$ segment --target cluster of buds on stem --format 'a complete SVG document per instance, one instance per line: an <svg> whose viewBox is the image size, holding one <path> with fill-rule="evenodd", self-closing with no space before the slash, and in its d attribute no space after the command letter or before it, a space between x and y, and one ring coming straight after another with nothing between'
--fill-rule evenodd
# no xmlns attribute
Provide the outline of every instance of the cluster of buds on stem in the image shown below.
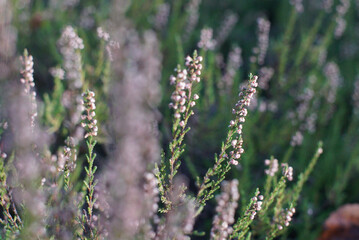
<svg viewBox="0 0 359 240"><path fill-rule="evenodd" d="M231 226L234 222L235 213L238 205L239 194L238 191L238 180L235 179L229 182L224 181L221 188L223 192L217 197L217 201L216 214L213 221L212 225L211 234L211 239L228 239L228 236L233 232L233 228Z"/></svg>
<svg viewBox="0 0 359 240"><path fill-rule="evenodd" d="M242 146L243 144L243 139L241 138L237 140L237 139L232 140L231 144L234 150L230 151L230 163L234 165L238 165L238 159L240 159L242 153L244 153L244 150Z"/></svg>
<svg viewBox="0 0 359 240"><path fill-rule="evenodd" d="M176 88L171 97L172 101L169 105L169 107L175 109L174 117L181 127L185 127L187 121L189 116L193 114L193 111L189 111L191 107L195 106L195 101L200 97L196 94L192 95L192 87L194 82L200 82L200 78L202 67L201 63L203 59L201 56L197 56L197 53L195 52L193 57L187 56L185 64L187 68L182 70L179 66L174 70L178 73L176 76L171 75L170 80L170 84L175 86Z"/></svg>
<svg viewBox="0 0 359 240"><path fill-rule="evenodd" d="M281 219L277 222L279 222L277 227L278 227L279 230L281 230L283 229L283 225L287 227L288 227L290 223L292 220L292 218L295 212L295 208L289 208L291 209L286 209L286 210L282 212Z"/></svg>
<svg viewBox="0 0 359 240"><path fill-rule="evenodd" d="M296 135L293 135L291 140L290 145L294 147L295 146L300 146L302 144L303 140L303 136L301 132L299 131L298 131L294 134Z"/></svg>
<svg viewBox="0 0 359 240"><path fill-rule="evenodd" d="M28 54L27 50L25 49L23 57L21 57L21 61L23 65L23 69L21 71L22 77L20 80L21 82L24 86L24 92L30 97L31 107L30 113L31 125L32 129L35 125L35 119L37 116L36 92L34 90L35 85L33 75L34 71L33 68L34 64L32 56Z"/></svg>
<svg viewBox="0 0 359 240"><path fill-rule="evenodd" d="M269 167L269 168L265 170L265 174L266 174L273 177L274 176L277 171L278 173L279 167L278 160L276 159L270 159L272 160L266 159L265 161L265 165Z"/></svg>
<svg viewBox="0 0 359 240"><path fill-rule="evenodd" d="M255 55L250 58L251 62L258 62L261 66L264 62L268 47L269 42L270 22L264 18L259 18L257 19L258 27L258 45L252 50Z"/></svg>
<svg viewBox="0 0 359 240"><path fill-rule="evenodd" d="M58 171L65 171L67 176L68 174L69 176L69 172L72 172L76 168L77 152L76 148L73 145L73 140L72 138L68 138L66 141L66 145L63 150L63 153L60 153L58 159Z"/></svg>
<svg viewBox="0 0 359 240"><path fill-rule="evenodd" d="M229 54L228 58L228 62L225 71L225 73L222 78L220 82L219 80L218 86L220 90L222 95L226 93L231 93L234 80L234 79L238 69L242 64L242 58L241 56L242 52L241 48L237 47L234 47Z"/></svg>
<svg viewBox="0 0 359 240"><path fill-rule="evenodd" d="M74 28L67 26L63 31L58 43L60 47L60 51L63 57L63 61L64 69L66 73L66 78L69 82L69 88L73 90L76 89L80 89L82 86L82 63L80 51L84 48L84 44L82 39L78 36Z"/></svg>
<svg viewBox="0 0 359 240"><path fill-rule="evenodd" d="M209 28L205 28L201 30L201 33L200 42L198 42L197 46L202 49L207 50L212 50L214 49L216 45L216 41L213 38L213 29Z"/></svg>
<svg viewBox="0 0 359 240"><path fill-rule="evenodd" d="M243 88L239 95L240 99L236 104L234 109L232 109L232 113L236 115L235 119L230 121L229 127L237 134L231 141L231 144L234 150L229 153L231 158L230 163L237 166L238 162L236 159L239 159L242 153L244 153L244 149L242 147L243 141L241 136L243 127L242 123L244 123L248 112L247 107L249 106L258 86L257 79L259 78L256 76L250 75L250 79L247 88Z"/></svg>
<svg viewBox="0 0 359 240"><path fill-rule="evenodd" d="M345 16L348 11L350 4L351 1L347 0L340 0L340 4L336 7L336 26L334 34L336 38L338 38L342 36L346 28L347 22L346 24Z"/></svg>
<svg viewBox="0 0 359 240"><path fill-rule="evenodd" d="M81 116L82 121L81 126L82 124L82 127L86 128L87 134L86 132L85 138L87 138L90 136L97 136L98 129L97 125L97 121L95 118L95 108L96 110L95 101L95 93L91 91L88 90L82 94L83 100L82 104L83 104L85 114Z"/></svg>
<svg viewBox="0 0 359 240"><path fill-rule="evenodd" d="M257 214L257 212L261 210L262 209L263 199L264 199L263 195L259 195L260 193L261 192L257 191L255 196L251 199L252 201L252 205L250 209L248 210L247 215L250 215L250 219L253 220Z"/></svg>
<svg viewBox="0 0 359 240"><path fill-rule="evenodd" d="M294 180L293 179L293 168L286 163L282 163L281 166L282 166L282 170L283 176L284 176L290 181Z"/></svg>
<svg viewBox="0 0 359 240"><path fill-rule="evenodd" d="M290 2L289 0L290 4L294 6L297 13L302 13L304 11L303 2L302 0L290 0Z"/></svg>

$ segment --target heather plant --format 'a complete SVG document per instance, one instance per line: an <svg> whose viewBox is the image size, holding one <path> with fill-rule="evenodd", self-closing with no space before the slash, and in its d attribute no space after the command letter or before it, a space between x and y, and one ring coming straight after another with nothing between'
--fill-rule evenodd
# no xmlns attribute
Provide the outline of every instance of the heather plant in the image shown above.
<svg viewBox="0 0 359 240"><path fill-rule="evenodd" d="M63 0L59 1L25 0L0 1L0 211L1 239L294 239L317 238L322 223L332 210L344 203L358 201L358 193L355 189L358 151L357 143L358 113L357 30L354 24L359 18L358 3L349 0L329 1L219 1L215 0L159 1L122 0L98 1Z"/></svg>

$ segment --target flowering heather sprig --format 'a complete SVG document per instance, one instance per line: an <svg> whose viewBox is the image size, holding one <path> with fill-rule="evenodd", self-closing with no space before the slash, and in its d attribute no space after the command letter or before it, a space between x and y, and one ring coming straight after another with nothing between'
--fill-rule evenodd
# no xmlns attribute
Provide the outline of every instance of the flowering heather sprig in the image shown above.
<svg viewBox="0 0 359 240"><path fill-rule="evenodd" d="M106 42L108 42L110 38L110 36L108 32L104 31L102 27L98 27L97 30L97 35L98 37Z"/></svg>
<svg viewBox="0 0 359 240"><path fill-rule="evenodd" d="M266 159L265 161L265 165L269 167L269 168L265 170L265 174L270 176L272 177L274 176L277 171L278 173L279 167L278 160L276 159L271 159L273 160Z"/></svg>
<svg viewBox="0 0 359 240"><path fill-rule="evenodd" d="M159 5L158 4L157 11L154 21L154 25L157 30L163 30L167 24L170 11L170 7L169 3L163 3Z"/></svg>
<svg viewBox="0 0 359 240"><path fill-rule="evenodd" d="M290 2L289 0L290 4L294 6L296 11L296 12L301 13L304 11L303 3L302 0L290 0Z"/></svg>
<svg viewBox="0 0 359 240"><path fill-rule="evenodd" d="M60 47L60 51L63 56L64 62L63 60L63 64L66 74L66 78L69 82L69 86L72 90L81 88L83 84L82 75L82 65L81 55L79 51L84 48L83 40L78 36L73 27L67 26L63 31L58 43Z"/></svg>
<svg viewBox="0 0 359 240"><path fill-rule="evenodd" d="M36 93L34 90L35 85L33 75L34 70L33 69L34 64L32 56L28 54L27 50L25 48L23 57L21 57L22 65L23 63L23 68L21 71L22 76L23 76L20 80L21 82L24 86L24 92L30 97L31 107L30 113L29 113L31 121L30 123L32 128L35 126L35 120L37 116L37 110Z"/></svg>
<svg viewBox="0 0 359 240"><path fill-rule="evenodd" d="M64 190L68 190L70 186L70 173L74 171L76 167L77 153L77 149L73 146L73 142L72 138L68 138L66 141L66 145L63 150L63 152L59 156L58 162L60 163L57 170L65 172L64 173Z"/></svg>
<svg viewBox="0 0 359 240"><path fill-rule="evenodd" d="M242 217L238 218L237 222L233 225L233 231L231 235L230 234L230 239L234 238L237 239L241 239L245 236L249 229L249 226L253 221L258 212L262 210L263 201L264 199L263 195L260 195L260 193L259 189L256 189L255 196L253 197L252 198L245 211L244 210L244 214Z"/></svg>
<svg viewBox="0 0 359 240"><path fill-rule="evenodd" d="M184 36L185 40L189 38L191 33L192 33L198 22L199 16L199 5L201 4L201 0L190 0L187 5L186 7L186 11L188 16L186 24L185 34Z"/></svg>
<svg viewBox="0 0 359 240"><path fill-rule="evenodd" d="M81 124L83 128L85 128L87 132L86 133L84 137L87 138L90 136L97 136L98 129L97 125L97 121L95 117L96 115L95 111L96 107L95 102L95 93L89 90L82 94L83 99L84 115L81 116L82 122Z"/></svg>
<svg viewBox="0 0 359 240"><path fill-rule="evenodd" d="M227 13L229 14L225 14L225 18L224 20L221 24L219 28L219 32L217 34L216 39L215 37L216 46L220 46L227 38L233 28L237 22L238 20L238 15L234 13Z"/></svg>
<svg viewBox="0 0 359 240"><path fill-rule="evenodd" d="M172 75L170 78L170 85L176 85L176 88L171 97L172 102L168 105L175 110L174 115L174 122L173 131L177 131L178 125L184 129L187 124L188 119L194 112L189 110L195 105L195 100L198 100L199 96L195 93L192 97L192 85L196 82L200 82L200 78L202 66L201 61L204 59L200 56L197 56L197 53L195 51L193 58L189 56L186 57L186 62L185 64L187 68L182 70L180 67L176 68L177 75L176 77Z"/></svg>
<svg viewBox="0 0 359 240"><path fill-rule="evenodd" d="M316 130L316 124L318 117L318 116L316 112L312 112L306 119L304 123L301 125L301 129L307 130L310 133L314 133ZM333 112L333 108L331 108L329 114L328 113L329 117Z"/></svg>
<svg viewBox="0 0 359 240"><path fill-rule="evenodd" d="M222 145L221 151L218 157L215 155L215 162L214 166L207 171L204 177L203 181L199 186L199 190L197 196L197 201L202 205L204 205L206 201L212 198L214 193L219 187L220 182L224 179L226 174L230 169L232 165L237 165L242 153L244 153L244 149L242 147L243 142L242 135L242 125L245 121L245 118L248 112L247 107L249 106L258 86L257 79L259 78L250 74L249 78L250 77L247 88L243 88L239 95L240 99L236 104L232 112L235 116L235 119L230 121L228 134L226 140Z"/></svg>
<svg viewBox="0 0 359 240"><path fill-rule="evenodd" d="M109 154L110 158L99 182L102 189L109 193L104 196L99 195L99 200L108 203L109 209L106 214L100 214L100 221L109 234L108 239L136 239L143 229L137 225L145 218L145 221L151 221L145 217L149 211L144 194L144 175L160 158L160 152L159 135L157 126L158 114L156 110L160 100L160 86L162 57L160 53L160 48L156 34L152 31L146 31L139 33L129 25L121 12L124 8L114 8L111 24L117 29L126 29L126 34L113 35L116 41L121 42L121 50L114 50L111 66L113 76L109 84L109 100L110 104L109 129L110 140L108 145L111 150Z"/></svg>
<svg viewBox="0 0 359 240"><path fill-rule="evenodd" d="M262 65L264 62L268 47L269 41L270 22L264 18L259 18L257 19L258 29L258 45L253 49L253 53L256 55L251 57L251 62L258 62L259 65Z"/></svg>
<svg viewBox="0 0 359 240"><path fill-rule="evenodd" d="M149 201L146 202L152 205L148 208L146 208L150 210L148 214L150 218L157 214L159 198L158 197L159 192L158 187L158 182L154 174L150 172L146 172L144 177L145 181L144 187L145 197L148 198Z"/></svg>
<svg viewBox="0 0 359 240"><path fill-rule="evenodd" d="M329 81L329 91L327 95L327 101L332 104L333 103L335 102L336 98L337 91L341 81L340 71L338 65L334 62L328 62L324 67L324 73L327 78Z"/></svg>
<svg viewBox="0 0 359 240"><path fill-rule="evenodd" d="M213 38L213 29L211 28L203 28L201 31L200 40L197 45L200 48L206 50L213 50L216 46L216 42Z"/></svg>
<svg viewBox="0 0 359 240"><path fill-rule="evenodd" d="M111 61L113 61L113 51L118 49L120 48L120 44L118 41L112 40L110 34L101 27L98 27L97 30L97 35L100 39L104 41L104 45L109 59Z"/></svg>
<svg viewBox="0 0 359 240"><path fill-rule="evenodd" d="M309 86L303 90L303 91L297 98L298 103L298 107L293 112L289 112L288 117L292 120L292 126L299 125L299 131L303 132L307 131L312 134L316 128L317 113L319 106L318 99L313 98L315 95L313 89L316 81L316 77L312 76L309 79Z"/></svg>
<svg viewBox="0 0 359 240"><path fill-rule="evenodd" d="M146 200L145 202L148 206L146 208L148 211L143 219L140 223L140 225L142 224L143 225L144 237L146 239L153 239L157 235L156 234L151 224L151 219L154 223L158 223L159 220L157 215L159 198L158 182L157 179L154 174L150 172L146 172L144 178L145 181L144 186L144 196Z"/></svg>
<svg viewBox="0 0 359 240"><path fill-rule="evenodd" d="M221 92L221 94L229 93L232 89L234 78L238 70L238 69L242 64L242 58L241 56L242 50L240 47L236 47L232 49L232 50L229 54L228 58L228 62L226 68L225 73L221 80L220 82L219 80L218 86Z"/></svg>
<svg viewBox="0 0 359 240"><path fill-rule="evenodd" d="M334 34L336 38L338 38L342 36L345 30L346 26L346 21L344 18L350 6L350 1L348 0L340 0L340 6L339 4L336 8L336 23L337 23Z"/></svg>
<svg viewBox="0 0 359 240"><path fill-rule="evenodd" d="M259 78L262 80L259 83L259 87L264 90L267 90L269 86L269 82L273 76L274 74L274 69L269 67L261 67L259 70Z"/></svg>
<svg viewBox="0 0 359 240"><path fill-rule="evenodd" d="M155 239L158 240L176 239L183 240L187 240L191 239L187 236L192 233L194 225L195 219L195 204L193 200L184 199L181 203L177 208L173 210L166 214L166 221L158 226L156 235Z"/></svg>
<svg viewBox="0 0 359 240"><path fill-rule="evenodd" d="M311 87L307 87L309 88L305 88L303 93L298 96L298 100L300 101L296 110L297 118L300 122L304 121L306 117L310 107L310 104L314 96L314 92Z"/></svg>
<svg viewBox="0 0 359 240"><path fill-rule="evenodd" d="M169 196L172 190L172 183L174 176L175 176L180 165L179 158L183 151L183 140L185 135L189 130L187 124L190 116L194 114L192 109L195 105L195 101L200 98L198 95L192 93L193 84L200 82L200 79L202 67L201 61L204 59L200 56L198 56L195 50L193 57L187 56L185 60L186 69L181 69L179 65L175 70L177 74L176 77L172 75L170 78L170 84L175 86L175 90L172 94L171 98L172 102L168 106L174 109L174 115L172 132L173 136L173 140L170 144L170 148L171 156L169 160L170 164L170 172L168 178L168 185L164 183L164 179L160 180L160 185L164 185L164 189L160 187L162 199L166 198L166 210L170 209L170 205ZM165 174L165 163L162 163L161 174L163 177Z"/></svg>
<svg viewBox="0 0 359 240"><path fill-rule="evenodd" d="M286 163L282 163L281 165L282 169L282 173L284 177L288 179L290 181L294 180L293 179L293 168Z"/></svg>
<svg viewBox="0 0 359 240"><path fill-rule="evenodd" d="M222 192L217 198L216 215L215 215L212 223L212 227L210 235L211 239L227 239L230 234L232 233L233 229L231 226L234 223L235 219L234 219L236 211L238 204L239 195L238 190L238 181L239 180L235 179L229 182L225 181L222 184Z"/></svg>
<svg viewBox="0 0 359 240"><path fill-rule="evenodd" d="M94 165L94 161L97 155L93 153L94 148L97 142L93 140L93 137L97 136L97 121L95 118L95 93L88 90L82 94L83 98L83 102L85 114L82 117L83 122L81 124L86 130L86 134L84 137L89 139L86 141L88 149L88 154L86 155L88 166L85 167L86 175L84 182L84 186L83 191L86 195L85 200L86 198L87 209L83 210L82 223L82 227L85 232L89 230L89 236L93 237L97 237L98 233L95 225L97 218L97 216L93 214L93 209L97 199L94 195L96 184L97 186L97 181L94 180L94 175L97 169ZM80 208L83 206L79 206Z"/></svg>
<svg viewBox="0 0 359 240"><path fill-rule="evenodd" d="M49 71L51 75L55 78L57 78L61 80L63 80L65 76L65 72L62 68L58 67L52 67L54 68L50 68Z"/></svg>
<svg viewBox="0 0 359 240"><path fill-rule="evenodd" d="M279 220L277 220L277 226L278 230L282 230L284 225L287 228L292 220L292 218L295 213L295 208L291 208L289 209L285 209L282 213Z"/></svg>
<svg viewBox="0 0 359 240"><path fill-rule="evenodd" d="M292 137L290 144L292 147L296 146L300 146L302 144L303 140L303 136L301 132L299 131L297 131Z"/></svg>

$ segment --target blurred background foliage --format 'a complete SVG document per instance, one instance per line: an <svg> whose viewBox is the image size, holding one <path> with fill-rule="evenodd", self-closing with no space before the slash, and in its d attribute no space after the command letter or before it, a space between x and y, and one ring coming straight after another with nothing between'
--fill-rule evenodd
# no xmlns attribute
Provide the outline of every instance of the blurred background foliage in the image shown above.
<svg viewBox="0 0 359 240"><path fill-rule="evenodd" d="M273 155L281 161L288 161L297 173L304 171L320 140L324 141L324 151L301 195L293 223L285 237L296 239L313 239L320 233L323 222L333 210L346 203L359 201L358 175L359 165L358 131L359 121L359 88L354 85L359 80L358 55L359 29L359 2L351 0L349 9L342 17L346 23L345 30L341 36L335 36L338 23L338 6L342 5L344 1L335 1L329 10L324 10L327 1L303 1L303 12L298 11L288 0L254 0L250 1L220 0L192 1L133 0L127 2L126 14L139 32L151 29L157 33L162 53L162 96L160 128L163 146L166 150L170 138L171 112L168 105L172 89L168 80L177 64L183 64L183 57L198 48L202 28L212 28L215 40L220 37L224 19L230 15L237 16L237 21L223 42L208 50L200 49L199 54L205 57L203 79L198 89L201 97L196 107L196 113L189 123L192 129L186 139L187 149L180 172L188 177L191 189L195 189L194 180L198 173L201 177L213 163L213 158L226 134L232 116L231 109L237 100L241 84L246 80L249 73L258 74L261 83L261 71L265 67L274 71L267 87L259 91L256 106L251 109L244 126L244 144L246 152L237 168L232 168L229 178L238 178L241 197L240 201L242 209L257 187L263 188L265 175L264 160ZM57 43L64 27L70 25L76 28L85 45L85 49L82 53L84 76L91 88L100 93L97 99L99 122L106 121L106 70L104 57L105 51L96 33L97 27L105 27L111 12L112 0L79 0L65 7L64 2L72 1L12 0L14 7L14 24L18 32L18 53L26 47L34 57L35 67L35 79L45 123L52 117L55 122L48 127L63 129L60 139L66 138L65 128L61 122L61 81L56 82L48 71L51 67L60 66L62 62ZM263 64L250 60L254 55L253 49L258 45L258 18L267 19L270 23L268 47ZM236 46L241 48L240 66L234 68L233 85L228 89L220 89L230 59L229 54ZM215 201L211 201L197 223L197 229L208 231ZM164 3L168 7L169 15L161 27L156 26L156 17ZM292 147L289 143L298 130L303 137L302 145ZM188 19L198 14L198 21L190 30ZM100 138L105 139L106 131L100 129ZM190 7L195 1L199 8Z"/></svg>

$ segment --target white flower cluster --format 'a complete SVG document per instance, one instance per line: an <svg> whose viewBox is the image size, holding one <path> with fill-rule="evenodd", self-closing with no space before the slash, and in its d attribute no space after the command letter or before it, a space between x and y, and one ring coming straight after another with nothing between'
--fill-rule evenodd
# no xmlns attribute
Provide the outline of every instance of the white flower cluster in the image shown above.
<svg viewBox="0 0 359 240"><path fill-rule="evenodd" d="M21 73L23 76L20 80L23 85L24 83L25 88L24 89L25 93L29 94L32 87L33 88L35 85L33 75L34 72L33 67L34 66L33 57L30 55L24 54L26 55L21 58L23 65L23 69L21 72Z"/></svg>
<svg viewBox="0 0 359 240"><path fill-rule="evenodd" d="M158 4L157 11L154 21L155 28L158 30L163 30L167 24L170 11L170 4L168 3L163 3L159 5Z"/></svg>
<svg viewBox="0 0 359 240"><path fill-rule="evenodd" d="M327 101L332 104L333 103L335 102L338 88L339 87L341 82L341 78L340 71L338 65L334 62L328 62L324 67L324 73L327 78L329 81L329 91L327 95Z"/></svg>
<svg viewBox="0 0 359 240"><path fill-rule="evenodd" d="M172 101L169 105L169 107L175 109L174 117L181 120L179 123L181 127L185 127L185 122L189 108L195 106L195 100L199 99L199 96L195 93L192 97L192 84L195 82L200 82L200 78L202 66L201 62L204 59L200 56L193 58L187 55L185 64L187 68L182 70L178 68L174 70L178 73L176 77L172 75L170 78L170 85L176 85L176 88L171 97Z"/></svg>
<svg viewBox="0 0 359 240"><path fill-rule="evenodd" d="M259 87L264 90L267 90L269 86L269 82L273 76L274 74L274 69L270 67L261 67L259 71L259 76L261 80L259 83Z"/></svg>
<svg viewBox="0 0 359 240"><path fill-rule="evenodd" d="M338 38L342 36L346 28L346 26L347 24L345 19L344 18L350 6L350 1L348 0L340 0L340 6L339 4L336 8L337 15L336 16L336 23L337 23L334 34L336 38Z"/></svg>
<svg viewBox="0 0 359 240"><path fill-rule="evenodd" d="M261 66L264 62L268 47L269 43L270 22L264 18L263 19L262 17L257 19L258 29L258 43L256 47L252 50L255 55L250 58L251 62L258 62Z"/></svg>
<svg viewBox="0 0 359 240"><path fill-rule="evenodd" d="M282 168L282 172L285 177L290 181L294 180L293 179L293 167L289 166L287 163L283 163L281 164Z"/></svg>
<svg viewBox="0 0 359 240"><path fill-rule="evenodd" d="M253 204L251 209L249 211L250 215L250 219L253 220L257 214L257 212L261 210L262 209L263 199L264 199L263 195L258 195L260 194L259 190L255 197L252 198L252 200Z"/></svg>
<svg viewBox="0 0 359 240"><path fill-rule="evenodd" d="M269 168L265 170L265 174L266 174L273 177L274 176L277 171L278 173L279 167L278 160L276 159L271 159L273 160L266 159L265 161L265 165L269 167Z"/></svg>
<svg viewBox="0 0 359 240"><path fill-rule="evenodd" d="M229 93L231 92L235 76L236 72L237 74L238 69L242 64L242 59L241 55L243 50L239 47L234 47L229 54L228 58L228 62L226 68L225 73L222 78L220 82L219 80L218 86L221 90L221 94Z"/></svg>
<svg viewBox="0 0 359 240"><path fill-rule="evenodd" d="M221 24L219 28L219 32L216 37L215 41L217 46L219 46L225 41L238 20L238 15L235 13L227 13L229 14L224 14L226 15L225 18Z"/></svg>
<svg viewBox="0 0 359 240"><path fill-rule="evenodd" d="M229 235L233 232L233 228L230 226L234 223L235 219L234 219L237 207L238 207L238 200L240 196L238 192L238 180L235 179L229 182L225 180L222 184L222 193L217 197L217 201L216 214L212 223L211 236L210 234L211 239L227 239Z"/></svg>
<svg viewBox="0 0 359 240"><path fill-rule="evenodd" d="M296 12L301 13L304 11L303 3L302 0L290 0L290 4L294 6L296 11Z"/></svg>
<svg viewBox="0 0 359 240"><path fill-rule="evenodd" d="M78 51L84 48L83 40L79 37L75 31L71 26L67 26L63 31L58 43L60 47L60 51L63 56L64 60L64 68L66 72L66 77L69 82L70 88L74 89L78 89L82 87L81 56Z"/></svg>
<svg viewBox="0 0 359 240"><path fill-rule="evenodd" d="M110 61L113 61L113 51L120 48L120 44L119 42L112 39L111 38L110 34L101 27L98 27L97 30L97 36L101 39L106 43L105 47L108 57Z"/></svg>
<svg viewBox="0 0 359 240"><path fill-rule="evenodd" d="M213 50L216 46L216 42L213 38L213 29L209 28L205 28L201 30L200 41L199 43L198 41L198 47L205 50Z"/></svg>
<svg viewBox="0 0 359 240"><path fill-rule="evenodd" d="M242 146L243 146L243 141L241 137L238 141L237 139L232 140L231 144L234 150L230 151L230 163L233 165L238 165L238 161L243 153L244 153L244 150Z"/></svg>
<svg viewBox="0 0 359 240"><path fill-rule="evenodd" d="M201 3L201 0L190 0L187 5L186 7L186 11L188 14L188 20L187 18L185 33L184 38L187 39L191 36L190 35L196 26L198 22L199 16L199 7Z"/></svg>
<svg viewBox="0 0 359 240"><path fill-rule="evenodd" d="M100 39L102 39L107 42L108 40L109 42L110 37L109 33L105 31L104 31L102 27L98 27L97 30L97 34Z"/></svg>
<svg viewBox="0 0 359 240"><path fill-rule="evenodd" d="M243 125L241 124L245 122L245 118L248 113L247 107L249 106L258 85L257 81L258 77L254 75L249 81L248 90L247 88L243 88L239 95L241 99L237 102L234 109L232 109L232 113L236 115L236 119L230 121L229 128L235 128L236 133L239 134L230 142L234 150L230 152L231 158L230 163L237 166L238 162L237 159L239 159L244 150L242 147L243 141L241 137Z"/></svg>
<svg viewBox="0 0 359 240"><path fill-rule="evenodd" d="M73 147L73 140L74 139L70 138L66 140L66 146L64 147L63 152L58 154L57 161L57 169L59 172L69 170L70 172L66 172L67 176L65 177L69 177L69 174L76 168L77 152L76 148Z"/></svg>
<svg viewBox="0 0 359 240"><path fill-rule="evenodd" d="M283 229L283 225L287 227L288 227L296 210L294 209L296 208L289 208L291 209L286 209L286 213L285 211L282 215L282 219L278 225L279 226L277 226L279 230L282 230Z"/></svg>
<svg viewBox="0 0 359 240"><path fill-rule="evenodd" d="M87 126L87 132L84 138L88 138L90 136L97 136L98 129L97 125L97 121L95 118L95 108L96 110L95 101L95 93L89 90L82 94L83 98L83 102L82 103L84 107L85 114L80 117L84 121L81 123L82 127L86 128Z"/></svg>
<svg viewBox="0 0 359 240"><path fill-rule="evenodd" d="M146 209L149 212L146 212L144 218L140 220L140 224L142 224L145 233L146 239L154 239L156 235L156 234L152 227L150 222L146 221L146 219L154 219L154 223L158 223L159 219L156 214L158 209L159 196L158 183L158 182L154 174L150 172L146 172L144 176L145 183L144 184L144 196L148 205Z"/></svg>
<svg viewBox="0 0 359 240"><path fill-rule="evenodd" d="M21 82L24 86L24 92L30 97L31 105L31 109L29 114L30 116L30 122L32 129L35 125L35 119L37 116L37 110L36 93L34 90L35 85L33 75L34 72L33 67L34 66L33 57L27 53L26 49L24 55L21 59L23 65L23 69L21 71L22 77L20 80Z"/></svg>
<svg viewBox="0 0 359 240"><path fill-rule="evenodd" d="M301 132L299 131L297 131L294 136L293 136L291 140L290 145L294 147L295 146L300 146L302 144L303 140L303 136Z"/></svg>
<svg viewBox="0 0 359 240"><path fill-rule="evenodd" d="M158 182L154 174L150 172L146 172L144 177L145 181L144 188L145 193L145 197L147 198L148 202L151 202L151 206L150 206L149 210L152 210L148 213L149 215L147 216L151 217L153 216L157 213L158 207L159 197Z"/></svg>
<svg viewBox="0 0 359 240"><path fill-rule="evenodd" d="M55 78L57 78L61 80L63 80L65 76L65 72L62 68L58 67L52 67L54 68L50 68L49 71L51 75Z"/></svg>

